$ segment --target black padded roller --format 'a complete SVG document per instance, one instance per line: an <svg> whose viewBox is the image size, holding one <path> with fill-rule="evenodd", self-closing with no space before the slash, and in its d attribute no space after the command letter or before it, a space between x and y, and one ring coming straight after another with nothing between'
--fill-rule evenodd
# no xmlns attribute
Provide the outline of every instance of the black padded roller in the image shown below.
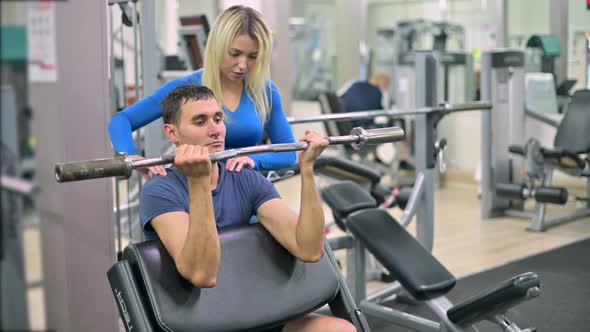
<svg viewBox="0 0 590 332"><path fill-rule="evenodd" d="M524 196L524 192L525 186L521 184L516 184L496 183L496 195L506 198L522 200L528 198Z"/></svg>
<svg viewBox="0 0 590 332"><path fill-rule="evenodd" d="M565 188L555 187L540 187L535 189L534 198L535 196L536 201L543 203L564 204L567 202L568 197L568 193Z"/></svg>
<svg viewBox="0 0 590 332"><path fill-rule="evenodd" d="M510 145L509 148L509 152L520 155L524 156L526 152L525 147L521 145Z"/></svg>
<svg viewBox="0 0 590 332"><path fill-rule="evenodd" d="M125 160L125 156L121 155L114 158L90 160L66 163L56 164L55 169L55 177L58 182L67 182L106 177L110 177L117 176L127 178L132 174L132 166Z"/></svg>

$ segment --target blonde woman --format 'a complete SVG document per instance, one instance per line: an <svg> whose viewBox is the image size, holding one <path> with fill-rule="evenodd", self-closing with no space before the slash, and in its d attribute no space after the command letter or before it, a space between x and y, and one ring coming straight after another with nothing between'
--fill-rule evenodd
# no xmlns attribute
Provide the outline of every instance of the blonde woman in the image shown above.
<svg viewBox="0 0 590 332"><path fill-rule="evenodd" d="M112 143L117 152L125 152L133 159L142 159L132 142L132 131L144 126L162 116L160 103L166 95L176 87L186 84L199 84L209 87L213 92L219 104L223 106L226 121L227 131L225 142L226 149L230 149L256 145L260 142L265 129L272 143L295 143L293 133L283 111L279 92L275 84L270 80L271 32L260 13L251 8L243 6L232 6L223 11L216 20L209 35L205 51L204 68L182 78L168 82L152 94L116 114L109 123L108 128ZM283 153L263 154L227 160L226 169L238 172L245 166L258 170L274 170L292 166L296 161L296 152L281 152ZM149 171L155 174L166 175L164 167L156 166L142 171L145 178L149 179Z"/></svg>

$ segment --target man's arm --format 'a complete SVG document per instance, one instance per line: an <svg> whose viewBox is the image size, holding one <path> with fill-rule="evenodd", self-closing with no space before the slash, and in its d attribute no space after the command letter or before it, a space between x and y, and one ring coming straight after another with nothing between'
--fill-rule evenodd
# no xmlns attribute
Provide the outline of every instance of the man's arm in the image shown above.
<svg viewBox="0 0 590 332"><path fill-rule="evenodd" d="M182 276L197 287L206 288L215 286L220 262L220 244L215 221L211 192L211 181L210 177L211 167L207 149L196 146L183 146L176 148L174 165L188 178L189 196L189 213L183 212L171 212L157 216L151 222L159 237L174 260L178 271Z"/></svg>
<svg viewBox="0 0 590 332"><path fill-rule="evenodd" d="M309 132L302 140L309 142L309 148L300 154L299 159L301 174L301 200L299 217L290 209L282 199L272 199L262 204L259 208L257 214L259 221L273 236L280 243L295 256L304 261L313 262L317 261L322 257L324 250L324 215L320 197L314 180L313 169L315 160L328 144L327 140L315 133Z"/></svg>

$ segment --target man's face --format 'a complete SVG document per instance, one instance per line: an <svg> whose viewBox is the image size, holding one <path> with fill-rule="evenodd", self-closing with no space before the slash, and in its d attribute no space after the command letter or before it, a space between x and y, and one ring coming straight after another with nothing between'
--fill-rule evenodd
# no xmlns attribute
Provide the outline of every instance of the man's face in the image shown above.
<svg viewBox="0 0 590 332"><path fill-rule="evenodd" d="M224 145L226 129L223 119L223 113L214 97L209 99L196 101L190 100L182 105L180 111L180 116L176 125L173 125L174 133L170 136L174 143L206 146L210 152L224 151Z"/></svg>

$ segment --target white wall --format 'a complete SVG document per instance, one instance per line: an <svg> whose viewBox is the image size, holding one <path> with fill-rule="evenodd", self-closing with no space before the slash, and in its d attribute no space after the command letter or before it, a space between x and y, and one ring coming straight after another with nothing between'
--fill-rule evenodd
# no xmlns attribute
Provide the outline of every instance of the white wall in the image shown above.
<svg viewBox="0 0 590 332"><path fill-rule="evenodd" d="M550 33L550 7L549 0L521 0L517 1L508 1L508 31L510 46L517 47L524 47L526 42L531 35L541 33Z"/></svg>
<svg viewBox="0 0 590 332"><path fill-rule="evenodd" d="M568 14L570 27L575 29L584 30L590 33L590 10L587 10L584 2L576 0L569 0L569 10Z"/></svg>
<svg viewBox="0 0 590 332"><path fill-rule="evenodd" d="M586 67L588 59L586 55L588 51L583 49L582 45L574 40L574 36L578 36L583 33L590 33L590 10L587 10L584 2L575 0L570 0L568 13L569 19L569 24L568 29L569 33L568 46L568 77L578 79L578 83L574 86L574 90L577 89L590 88L590 82L583 78L588 76Z"/></svg>
<svg viewBox="0 0 590 332"><path fill-rule="evenodd" d="M27 11L28 2L16 2L0 1L0 17L2 25L25 25L27 18Z"/></svg>

